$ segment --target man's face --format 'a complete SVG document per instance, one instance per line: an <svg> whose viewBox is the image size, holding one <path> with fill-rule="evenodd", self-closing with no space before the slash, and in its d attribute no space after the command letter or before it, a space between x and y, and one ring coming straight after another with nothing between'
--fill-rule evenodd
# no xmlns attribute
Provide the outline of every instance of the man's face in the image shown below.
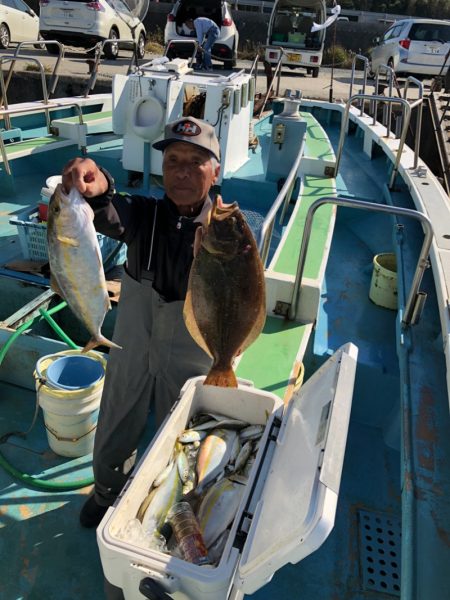
<svg viewBox="0 0 450 600"><path fill-rule="evenodd" d="M166 194L177 206L182 207L194 206L205 200L211 187L216 182L221 166L214 168L210 155L206 150L184 142L173 142L164 150L163 163L163 180Z"/></svg>

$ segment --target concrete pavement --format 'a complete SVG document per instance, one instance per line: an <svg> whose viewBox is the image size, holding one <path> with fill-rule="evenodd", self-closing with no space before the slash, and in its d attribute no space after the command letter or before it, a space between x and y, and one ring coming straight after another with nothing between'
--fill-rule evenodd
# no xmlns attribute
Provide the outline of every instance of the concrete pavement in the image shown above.
<svg viewBox="0 0 450 600"><path fill-rule="evenodd" d="M300 90L304 98L338 101L345 101L349 97L351 77L351 69L339 69L321 68L318 78L313 78L302 69L295 70L283 69L279 87L280 94L284 94L285 89ZM60 83L65 82L73 89L76 82L84 90L89 80L89 58L83 50L72 51L68 50L59 69ZM97 86L92 92L104 91L110 88L114 73L126 73L131 59L131 53L121 49L120 57L115 60L108 60L104 59L100 62L97 79ZM55 57L51 57L43 50L37 50L33 48L23 50L23 52L41 62L48 73L53 70L55 63ZM258 72L257 85L257 92L265 92L267 83L263 67L261 62ZM32 62L25 59L18 62L16 68L19 73L26 75L32 67ZM358 93L362 87L362 73L357 70L352 93ZM251 61L239 61L237 69L251 69ZM366 93L372 94L374 90L373 81L367 80ZM0 51L0 57L12 53L11 49ZM60 85L58 95L64 95L64 85ZM412 87L409 97L415 97L415 91ZM147 54L144 62L152 59L152 55ZM8 65L4 64L2 69L6 70ZM20 96L26 92L20 90ZM21 101L29 99L20 97ZM273 88L277 89L276 81ZM75 95L80 92L71 92Z"/></svg>

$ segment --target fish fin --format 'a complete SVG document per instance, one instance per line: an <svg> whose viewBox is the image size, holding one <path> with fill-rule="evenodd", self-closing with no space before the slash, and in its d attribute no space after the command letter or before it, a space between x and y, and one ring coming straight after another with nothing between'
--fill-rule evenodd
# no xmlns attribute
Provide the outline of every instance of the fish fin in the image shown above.
<svg viewBox="0 0 450 600"><path fill-rule="evenodd" d="M230 387L237 388L238 386L237 380L234 372L232 367L226 368L215 367L213 366L209 372L204 382L204 385L212 385L222 387Z"/></svg>
<svg viewBox="0 0 450 600"><path fill-rule="evenodd" d="M92 337L85 346L82 351L83 354L99 346L105 346L111 348L122 349L122 347L118 345L103 336L101 335L97 337Z"/></svg>
<svg viewBox="0 0 450 600"><path fill-rule="evenodd" d="M212 357L211 351L209 349L200 331L195 318L194 313L192 302L192 295L190 289L188 288L185 300L183 311L183 315L186 326L190 334L194 340L208 355Z"/></svg>
<svg viewBox="0 0 450 600"><path fill-rule="evenodd" d="M50 274L50 286L52 290L62 298L65 299L65 297L56 279L53 274Z"/></svg>
<svg viewBox="0 0 450 600"><path fill-rule="evenodd" d="M79 247L80 245L79 241L75 238L70 238L72 237L58 235L57 237L58 241L64 244L74 247Z"/></svg>

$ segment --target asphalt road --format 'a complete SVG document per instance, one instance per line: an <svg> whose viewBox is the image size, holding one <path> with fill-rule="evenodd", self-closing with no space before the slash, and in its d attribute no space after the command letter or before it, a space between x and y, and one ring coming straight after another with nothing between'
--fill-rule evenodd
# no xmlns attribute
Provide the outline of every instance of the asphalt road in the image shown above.
<svg viewBox="0 0 450 600"><path fill-rule="evenodd" d="M348 99L349 95L351 79L351 69L334 69L323 67L317 78L313 78L302 69L295 70L283 69L279 85L279 91L282 95L286 89L300 90L305 98L339 101ZM59 69L60 77L67 76L77 78L86 78L86 84L89 78L89 58L83 50L67 50ZM121 49L119 58L115 60L102 59L98 71L98 81L112 80L114 73L126 73L131 61L131 53ZM32 59L40 60L47 72L51 72L56 62L56 58L48 55L45 50L37 50L33 48L23 48L22 52L31 58L24 58L17 62L15 69L22 71L31 69L36 70L37 64ZM262 63L259 68L257 82L257 92L266 92L267 82ZM362 87L362 73L357 70L352 93L358 93ZM13 49L0 51L3 71L8 67L4 57L12 54ZM250 69L252 61L239 61L236 69ZM372 94L374 90L373 81L367 80L366 93ZM412 86L408 97L416 97L416 89ZM152 55L148 54L141 64L152 59ZM218 69L222 72L222 66L217 64ZM429 80L424 80L424 85L429 84ZM402 87L404 80L400 80L400 87ZM273 84L276 91L277 82Z"/></svg>

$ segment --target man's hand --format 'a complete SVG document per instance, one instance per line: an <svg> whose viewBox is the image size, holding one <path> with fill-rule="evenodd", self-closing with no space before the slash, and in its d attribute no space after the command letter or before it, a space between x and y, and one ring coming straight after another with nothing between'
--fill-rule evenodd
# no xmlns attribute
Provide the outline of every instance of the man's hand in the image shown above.
<svg viewBox="0 0 450 600"><path fill-rule="evenodd" d="M108 181L103 173L99 169L96 163L91 158L75 158L65 165L62 174L62 185L67 194L73 186L84 196L90 198L102 195L107 192L109 186Z"/></svg>

